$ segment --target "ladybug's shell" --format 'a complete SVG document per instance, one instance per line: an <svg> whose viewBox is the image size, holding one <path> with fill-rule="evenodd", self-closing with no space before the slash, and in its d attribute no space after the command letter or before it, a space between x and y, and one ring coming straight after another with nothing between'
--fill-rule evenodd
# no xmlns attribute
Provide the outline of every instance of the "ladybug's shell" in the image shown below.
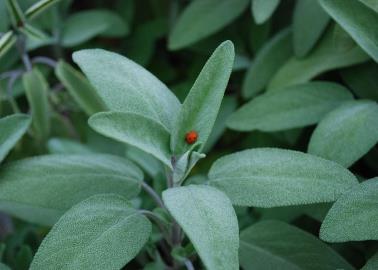
<svg viewBox="0 0 378 270"><path fill-rule="evenodd" d="M191 131L187 133L185 137L185 139L188 144L192 144L196 142L198 138L198 133L195 131Z"/></svg>

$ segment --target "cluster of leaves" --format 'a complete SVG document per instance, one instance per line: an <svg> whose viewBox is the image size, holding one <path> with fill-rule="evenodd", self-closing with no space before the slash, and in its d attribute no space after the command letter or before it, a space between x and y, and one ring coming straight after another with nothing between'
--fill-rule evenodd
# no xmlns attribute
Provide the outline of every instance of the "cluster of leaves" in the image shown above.
<svg viewBox="0 0 378 270"><path fill-rule="evenodd" d="M378 269L378 259L378 137L378 2L374 0L250 0L137 1L8 0L0 2L0 270L95 269L107 270L128 269L208 269L212 270L261 269ZM196 135L193 140L187 140L188 133Z"/></svg>

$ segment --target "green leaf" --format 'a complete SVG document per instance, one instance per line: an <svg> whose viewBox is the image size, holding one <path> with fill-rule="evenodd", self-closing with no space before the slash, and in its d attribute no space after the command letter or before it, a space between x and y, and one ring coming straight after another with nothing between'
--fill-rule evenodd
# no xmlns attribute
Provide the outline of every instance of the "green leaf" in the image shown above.
<svg viewBox="0 0 378 270"><path fill-rule="evenodd" d="M242 231L240 235L240 261L243 269L248 270L272 269L289 270L332 270L339 269L350 270L354 269L349 263L330 247L312 235L304 231L286 223L272 220L273 221L263 221L255 224Z"/></svg>
<svg viewBox="0 0 378 270"><path fill-rule="evenodd" d="M119 157L97 153L92 155L88 154L82 155L47 155L30 158L3 165L0 174L0 210L34 223L49 225L54 224L58 217L75 204L90 196L101 193L112 193L121 194L128 198L135 197L140 191L143 174L134 164L127 160Z"/></svg>
<svg viewBox="0 0 378 270"><path fill-rule="evenodd" d="M311 125L316 123L337 106L346 101L352 99L352 95L347 89L340 85L329 82L317 81L291 86L274 91L270 91L257 97L244 105L231 115L227 122L227 126L232 129L242 131L260 130L263 131L276 131L283 130Z"/></svg>
<svg viewBox="0 0 378 270"><path fill-rule="evenodd" d="M174 94L160 81L157 78L142 67L123 56L103 50L96 49L78 51L73 54L73 60L77 63L87 76L108 108L114 111L119 111L134 112L153 119L160 123L170 130L179 111L180 107L180 103Z"/></svg>
<svg viewBox="0 0 378 270"><path fill-rule="evenodd" d="M16 41L16 37L13 31L9 31L5 33L0 37L0 57L1 57L14 45Z"/></svg>
<svg viewBox="0 0 378 270"><path fill-rule="evenodd" d="M359 100L345 103L345 104L332 111L321 121L312 134L308 148L309 153L331 160L335 161L346 167L350 166L367 153L378 141L378 106L376 102Z"/></svg>
<svg viewBox="0 0 378 270"><path fill-rule="evenodd" d="M202 143L202 147L197 151L200 151L205 144L211 132L218 113L225 90L231 73L235 54L232 42L226 41L221 44L213 53L201 71L185 100L179 113L172 131L171 142L171 149L174 154L184 154L191 146L185 142L185 135L191 131L196 131L198 134L198 142Z"/></svg>
<svg viewBox="0 0 378 270"><path fill-rule="evenodd" d="M377 13L378 13L378 2L375 0L358 0L367 6L368 7L372 9Z"/></svg>
<svg viewBox="0 0 378 270"><path fill-rule="evenodd" d="M225 192L235 205L263 207L270 207L317 203L334 201L340 196L353 186L357 185L357 180L352 173L338 164L312 155L300 152L275 148L258 148L247 150L225 156L217 160L212 166L209 172L209 184Z"/></svg>
<svg viewBox="0 0 378 270"><path fill-rule="evenodd" d="M81 269L106 270L116 270L120 269L137 255L147 241L151 232L151 224L147 218L140 214L130 206L130 203L120 196L109 194L107 195L99 195L93 196L71 208L54 226L50 232L43 241L38 250L31 265L30 270Z"/></svg>
<svg viewBox="0 0 378 270"><path fill-rule="evenodd" d="M320 238L325 241L330 242L365 241L363 240L378 240L378 221L376 217L378 216L378 177L366 181L359 185L354 187L351 191L345 194L338 199L331 208L322 224L320 231Z"/></svg>
<svg viewBox="0 0 378 270"><path fill-rule="evenodd" d="M32 119L32 126L36 137L41 140L46 140L50 132L50 108L48 98L48 85L46 80L43 76L38 70L34 68L33 70L28 72L23 75L22 79L29 105L31 109Z"/></svg>
<svg viewBox="0 0 378 270"><path fill-rule="evenodd" d="M18 0L6 0L8 10L13 26L16 28L23 25L25 21L25 17L19 5Z"/></svg>
<svg viewBox="0 0 378 270"><path fill-rule="evenodd" d="M378 251L376 254L372 256L364 266L364 267L361 268L361 270L373 270L378 269Z"/></svg>
<svg viewBox="0 0 378 270"><path fill-rule="evenodd" d="M368 7L359 1L351 0L319 0L321 5L325 10L344 30L348 32L351 36L377 63L378 61L378 33L377 29L378 21L378 13Z"/></svg>
<svg viewBox="0 0 378 270"><path fill-rule="evenodd" d="M247 72L243 82L242 91L243 97L247 99L255 96L265 88L269 81L272 77L277 71L292 55L292 42L291 33L292 33L290 29L284 29L267 42L257 54L255 58Z"/></svg>
<svg viewBox="0 0 378 270"><path fill-rule="evenodd" d="M70 65L62 60L58 62L58 63L55 69L55 73L56 75L75 100L85 112L89 116L97 112L106 111L105 106L96 91L86 78Z"/></svg>
<svg viewBox="0 0 378 270"><path fill-rule="evenodd" d="M317 0L301 0L296 2L293 18L293 42L295 55L299 57L303 57L309 53L321 36L329 22L330 18L326 12L322 8Z"/></svg>
<svg viewBox="0 0 378 270"><path fill-rule="evenodd" d="M117 14L109 10L101 9L97 9L95 10L89 10L80 12L73 15L68 18L65 22L63 26L63 39L62 37L63 46L70 47L78 45L95 37L99 35L107 37L121 37L126 35L129 31L129 27L123 19Z"/></svg>
<svg viewBox="0 0 378 270"><path fill-rule="evenodd" d="M229 199L221 192L209 186L197 185L188 186L169 189L163 192L163 200L169 211L187 235L193 244L206 268L210 270L234 270L239 269L238 257L239 237L238 224L236 215Z"/></svg>
<svg viewBox="0 0 378 270"><path fill-rule="evenodd" d="M31 121L29 116L21 114L14 114L0 119L0 162L3 161L6 156L19 140L25 133L29 127Z"/></svg>
<svg viewBox="0 0 378 270"><path fill-rule="evenodd" d="M280 0L252 0L251 10L255 21L258 24L262 24L268 20L272 15L277 8L280 3Z"/></svg>
<svg viewBox="0 0 378 270"><path fill-rule="evenodd" d="M136 147L152 155L161 161L166 165L171 168L171 161L169 147L170 134L165 127L153 119L135 113L117 112L104 112L93 115L89 120L89 124L94 130L107 137L112 138L118 141L126 143Z"/></svg>
<svg viewBox="0 0 378 270"><path fill-rule="evenodd" d="M0 262L0 270L11 270L8 266Z"/></svg>
<svg viewBox="0 0 378 270"><path fill-rule="evenodd" d="M277 88L281 88L285 86L306 82L319 75L327 71L338 68L345 67L364 62L370 58L357 46L355 46L349 50L340 50L339 48L335 47L333 35L334 31L334 27L330 27L323 36L315 48L304 58L299 59L294 57L290 59L282 66L271 80L268 86L268 89Z"/></svg>
<svg viewBox="0 0 378 270"><path fill-rule="evenodd" d="M54 4L58 3L61 0L41 0L35 3L25 11L25 17L28 19L32 19L44 12Z"/></svg>
<svg viewBox="0 0 378 270"><path fill-rule="evenodd" d="M74 140L67 139L63 138L52 138L48 140L47 147L50 154L90 154L95 152L90 148L89 147Z"/></svg>
<svg viewBox="0 0 378 270"><path fill-rule="evenodd" d="M175 50L183 48L193 44L202 39L207 37L212 34L216 33L237 18L247 7L249 3L249 0L235 0L231 1L227 0L196 0L191 2L187 8L183 12L174 26L169 36L168 46L171 50Z"/></svg>
<svg viewBox="0 0 378 270"><path fill-rule="evenodd" d="M128 146L126 150L126 157L137 164L140 167L153 179L157 178L159 173L164 173L164 169L161 165L161 163L156 158L149 154L143 151L138 148L132 146Z"/></svg>

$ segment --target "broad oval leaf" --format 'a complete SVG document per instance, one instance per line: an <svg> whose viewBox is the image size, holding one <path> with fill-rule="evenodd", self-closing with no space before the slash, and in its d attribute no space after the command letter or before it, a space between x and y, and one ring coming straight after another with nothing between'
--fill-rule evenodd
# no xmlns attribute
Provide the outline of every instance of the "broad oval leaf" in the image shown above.
<svg viewBox="0 0 378 270"><path fill-rule="evenodd" d="M262 24L268 20L272 15L277 8L280 3L280 0L252 0L252 3L251 8L254 19L257 24Z"/></svg>
<svg viewBox="0 0 378 270"><path fill-rule="evenodd" d="M372 9L371 9L359 1L351 0L319 0L321 5L330 16L342 27L348 32L351 36L377 63L378 61L378 13Z"/></svg>
<svg viewBox="0 0 378 270"><path fill-rule="evenodd" d="M374 270L378 269L378 251L376 254L372 256L364 266L364 267L361 268L361 270Z"/></svg>
<svg viewBox="0 0 378 270"><path fill-rule="evenodd" d="M94 154L92 153L96 152L86 145L82 144L77 141L69 139L63 138L50 138L47 144L47 148L50 154Z"/></svg>
<svg viewBox="0 0 378 270"><path fill-rule="evenodd" d="M311 82L282 88L281 90L271 91L257 97L244 105L231 115L227 122L227 126L232 129L242 131L260 130L263 131L276 131L311 125L316 123L337 106L346 101L352 99L351 93L344 87L335 83L317 81L319 82Z"/></svg>
<svg viewBox="0 0 378 270"><path fill-rule="evenodd" d="M106 110L105 106L102 101L99 97L96 91L86 78L70 65L65 62L61 60L58 63L55 69L55 73L56 75L74 99L84 111L87 115L91 115L98 112Z"/></svg>
<svg viewBox="0 0 378 270"><path fill-rule="evenodd" d="M308 149L309 153L331 160L335 161L346 167L350 166L368 152L378 141L378 106L376 102L359 100L347 103L332 111L318 124L311 137Z"/></svg>
<svg viewBox="0 0 378 270"><path fill-rule="evenodd" d="M275 148L255 148L257 149L246 150L225 156L217 160L212 166L209 172L209 184L225 192L235 205L262 207L270 207L305 204L309 204L334 201L340 196L352 187L358 184L357 180L352 173L337 163L330 161L308 154L300 152Z"/></svg>
<svg viewBox="0 0 378 270"><path fill-rule="evenodd" d="M31 265L30 270L54 270L59 269L63 270L76 269L111 270L119 270L137 255L147 241L151 232L151 224L148 219L133 209L128 201L123 197L111 194L103 194L93 196L81 202L73 207L66 213L62 216L42 242L35 256Z"/></svg>
<svg viewBox="0 0 378 270"><path fill-rule="evenodd" d="M25 133L30 126L31 120L28 115L18 114L14 114L0 119L0 162L3 160L18 141Z"/></svg>
<svg viewBox="0 0 378 270"><path fill-rule="evenodd" d="M239 16L247 7L250 1L251 0L235 0L231 1L227 0L195 0L183 11L175 25L169 37L168 45L170 49L175 50L183 48L188 46L220 30Z"/></svg>
<svg viewBox="0 0 378 270"><path fill-rule="evenodd" d="M340 197L331 208L322 224L320 231L320 238L328 242L342 242L353 241L378 240L378 222L377 218L378 214L378 177L366 181L356 186L349 192Z"/></svg>
<svg viewBox="0 0 378 270"><path fill-rule="evenodd" d="M93 115L89 120L89 125L96 131L105 136L134 146L152 155L161 161L166 165L171 168L171 162L169 146L170 135L166 128L158 122L153 119L138 114L122 112L104 112Z"/></svg>
<svg viewBox="0 0 378 270"><path fill-rule="evenodd" d="M338 269L351 270L355 269L349 263L330 247L312 235L304 231L286 223L272 220L273 221L263 221L255 224L242 231L240 235L240 262L244 270L264 270L269 269L292 270L333 270Z"/></svg>
<svg viewBox="0 0 378 270"><path fill-rule="evenodd" d="M234 270L239 269L238 256L239 239L238 224L236 215L229 199L221 192L209 186L198 185L191 185L183 187L173 188L163 191L163 200L169 211L190 239L207 269L212 270Z"/></svg>
<svg viewBox="0 0 378 270"><path fill-rule="evenodd" d="M191 131L196 131L198 134L198 141L204 146L211 132L218 113L225 90L231 73L235 55L233 43L227 40L221 44L214 52L204 66L184 102L178 115L172 131L171 142L171 149L174 154L184 154L191 146L185 142L185 135Z"/></svg>
<svg viewBox="0 0 378 270"><path fill-rule="evenodd" d="M265 88L269 81L275 73L292 55L292 33L291 29L285 29L280 32L267 42L257 54L246 74L243 82L242 91L243 97L247 99L252 97L259 93Z"/></svg>
<svg viewBox="0 0 378 270"><path fill-rule="evenodd" d="M319 4L318 0L301 0L296 2L293 18L293 42L295 55L299 57L303 57L309 53L321 36L325 29L330 19L328 15Z"/></svg>
<svg viewBox="0 0 378 270"><path fill-rule="evenodd" d="M93 195L103 193L114 193L123 195L128 198L133 198L139 193L143 176L141 170L128 160L114 156L96 153L83 155L47 155L30 158L3 165L0 171L0 210L34 223L46 225L52 225L64 212L75 204Z"/></svg>
<svg viewBox="0 0 378 270"><path fill-rule="evenodd" d="M116 111L121 111L134 112L156 120L170 130L179 111L180 107L180 103L174 94L160 81L156 77L134 62L118 54L99 49L91 49L75 52L73 56L74 61L79 65L95 88L109 110Z"/></svg>

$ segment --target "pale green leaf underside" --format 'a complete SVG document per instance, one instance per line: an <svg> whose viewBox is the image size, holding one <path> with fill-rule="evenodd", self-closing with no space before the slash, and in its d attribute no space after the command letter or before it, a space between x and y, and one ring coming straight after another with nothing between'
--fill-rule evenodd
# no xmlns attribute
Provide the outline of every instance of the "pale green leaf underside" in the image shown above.
<svg viewBox="0 0 378 270"><path fill-rule="evenodd" d="M278 6L280 2L280 0L252 0L252 6L251 4L252 14L254 18L254 19L257 24L262 24L268 20L272 15Z"/></svg>
<svg viewBox="0 0 378 270"><path fill-rule="evenodd" d="M119 157L95 153L97 154L73 155L47 155L30 158L6 164L0 171L0 210L31 222L47 225L52 225L60 215L75 204L90 196L101 193L112 193L121 194L127 198L132 198L139 194L143 173L134 164L127 160Z"/></svg>
<svg viewBox="0 0 378 270"><path fill-rule="evenodd" d="M323 157L337 162L346 167L350 166L368 152L378 141L378 106L376 102L359 100L347 103L332 111L321 121L314 131L311 137L308 149L309 153Z"/></svg>
<svg viewBox="0 0 378 270"><path fill-rule="evenodd" d="M135 210L131 208L129 203L123 197L111 194L105 195L95 195L76 205L61 217L43 241L36 254L30 268L32 270L54 270L58 269L63 270L79 269L108 270L119 270L138 254L148 239L151 232L151 225L149 221Z"/></svg>
<svg viewBox="0 0 378 270"><path fill-rule="evenodd" d="M366 181L359 185L352 187L354 188L345 194L336 201L328 213L320 229L320 238L325 241L332 242L362 241L367 240L378 240L378 222L377 218L378 214L378 177Z"/></svg>
<svg viewBox="0 0 378 270"><path fill-rule="evenodd" d="M195 185L188 186L169 189L163 192L163 199L166 206L171 214L180 225L191 241L207 269L212 270L239 270L238 255L239 239L238 224L235 212L228 198L221 192L209 186Z"/></svg>
<svg viewBox="0 0 378 270"><path fill-rule="evenodd" d="M358 184L357 180L354 175L337 163L330 161L305 153L289 150L270 148L255 148L257 149L246 150L225 156L217 160L212 166L209 172L209 184L225 192L235 205L263 207L271 207L293 205L308 204L334 201L352 187Z"/></svg>
<svg viewBox="0 0 378 270"><path fill-rule="evenodd" d="M249 227L241 232L240 239L240 262L244 270L271 270L275 269L286 270L332 270L339 269L350 270L354 269L349 263L330 247L312 235L293 226L279 221L263 221Z"/></svg>

